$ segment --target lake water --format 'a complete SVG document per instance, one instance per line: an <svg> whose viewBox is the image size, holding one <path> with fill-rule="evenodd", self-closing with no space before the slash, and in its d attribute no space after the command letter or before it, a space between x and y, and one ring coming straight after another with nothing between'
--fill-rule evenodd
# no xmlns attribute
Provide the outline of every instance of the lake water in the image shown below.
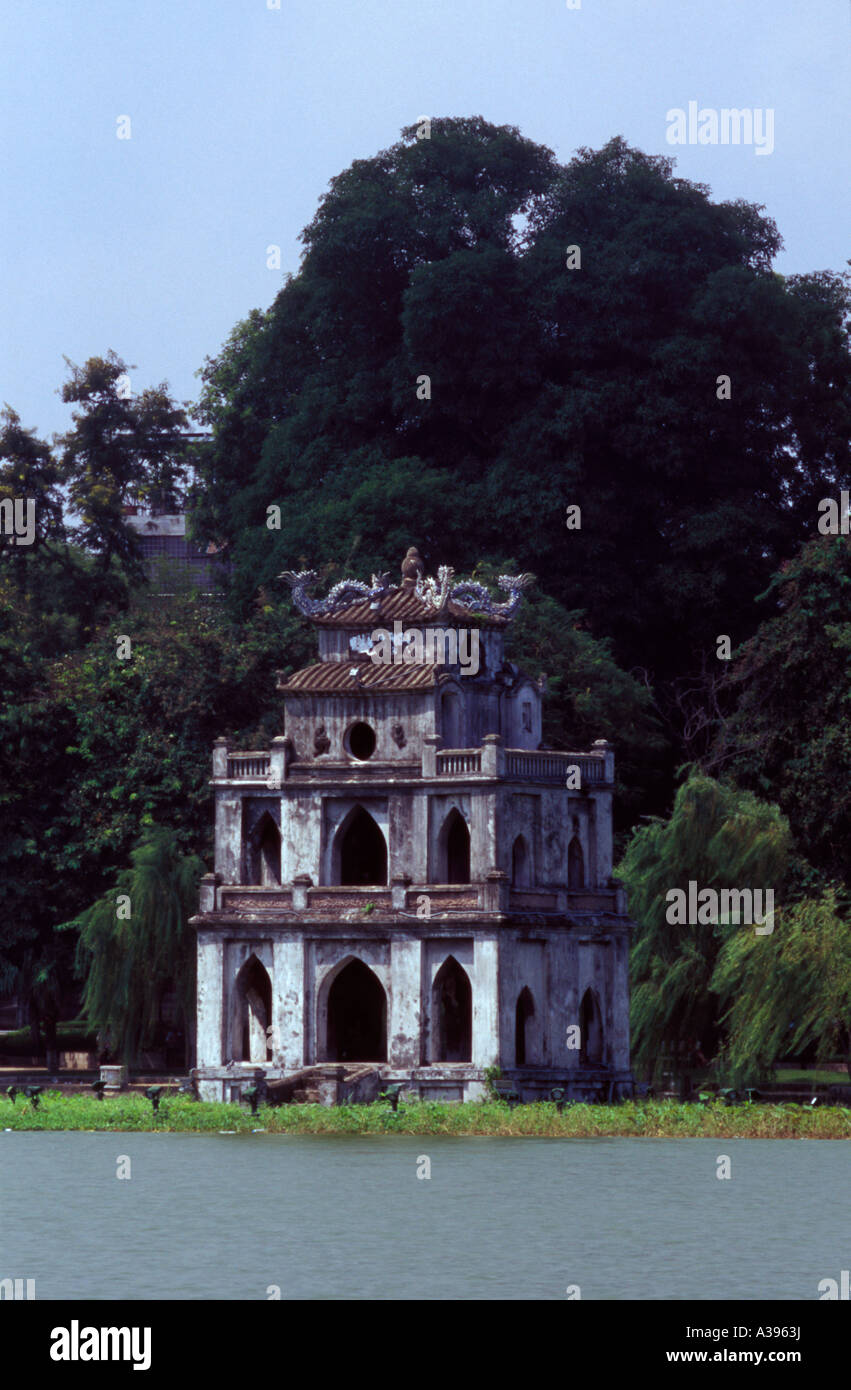
<svg viewBox="0 0 851 1390"><path fill-rule="evenodd" d="M851 1219L848 1201L851 1144L839 1141L446 1138L442 1137L26 1133L0 1133L0 1277L35 1278L37 1299L266 1299L271 1285L286 1299L565 1299L568 1285L580 1285L582 1299L818 1299L818 1282L851 1267ZM720 1154L731 1158L731 1180L716 1177ZM131 1161L131 1179L116 1178L122 1154ZM430 1159L431 1178L417 1178L421 1157Z"/></svg>

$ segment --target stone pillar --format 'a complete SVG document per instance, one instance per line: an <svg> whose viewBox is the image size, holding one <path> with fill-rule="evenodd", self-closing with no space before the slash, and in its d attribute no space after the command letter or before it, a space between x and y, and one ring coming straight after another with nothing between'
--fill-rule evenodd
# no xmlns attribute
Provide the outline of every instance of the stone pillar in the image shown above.
<svg viewBox="0 0 851 1390"><path fill-rule="evenodd" d="M422 777L427 778L432 778L436 776L436 754L443 741L441 736L436 734L426 734L423 739L422 760Z"/></svg>
<svg viewBox="0 0 851 1390"><path fill-rule="evenodd" d="M479 883L485 878L489 867L498 860L497 824L497 796L479 787L471 788L470 803L470 882Z"/></svg>
<svg viewBox="0 0 851 1390"><path fill-rule="evenodd" d="M590 867L595 876L589 887L604 887L608 885L612 874L613 864L613 842L612 809L613 793L609 791L594 791L593 796L595 811L596 863Z"/></svg>
<svg viewBox="0 0 851 1390"><path fill-rule="evenodd" d="M226 779L227 775L227 743L226 738L220 737L214 741L213 750L213 779Z"/></svg>
<svg viewBox="0 0 851 1390"><path fill-rule="evenodd" d="M305 1063L305 1029L304 1006L305 995L304 944L301 939L276 939L273 944L273 1060L287 1070L297 1070Z"/></svg>
<svg viewBox="0 0 851 1390"><path fill-rule="evenodd" d="M221 1066L223 1062L223 1026L224 956L223 941L219 935L199 930L197 946L197 1066Z"/></svg>
<svg viewBox="0 0 851 1390"><path fill-rule="evenodd" d="M267 785L273 790L281 787L286 779L287 773L286 747L288 740L283 736L272 738L270 756L270 774Z"/></svg>
<svg viewBox="0 0 851 1390"><path fill-rule="evenodd" d="M483 775L496 778L504 776L505 758L505 752L501 735L497 734L486 734L483 740L481 759L481 770Z"/></svg>
<svg viewBox="0 0 851 1390"><path fill-rule="evenodd" d="M395 1067L417 1067L421 1062L421 995L422 943L418 938L394 934L391 940L390 965L390 997L388 1015L388 1063Z"/></svg>
<svg viewBox="0 0 851 1390"><path fill-rule="evenodd" d="M563 1069L570 1064L566 1044L568 1024L572 1021L569 1015L568 985L570 966L568 947L569 937L567 932L560 931L549 936L545 947L544 966L547 995L544 1022L544 1043L545 1055L550 1065Z"/></svg>
<svg viewBox="0 0 851 1390"><path fill-rule="evenodd" d="M201 880L199 892L199 912L204 913L216 911L216 887L220 880L218 874L210 873L204 875Z"/></svg>
<svg viewBox="0 0 851 1390"><path fill-rule="evenodd" d="M228 790L216 790L215 803L215 867L224 884L239 884L242 880L242 799Z"/></svg>
<svg viewBox="0 0 851 1390"><path fill-rule="evenodd" d="M593 741L592 748L596 753L604 755L605 767L605 782L609 785L613 785L615 776L615 758L613 745L605 739L602 739Z"/></svg>
<svg viewBox="0 0 851 1390"><path fill-rule="evenodd" d="M499 1061L499 1003L498 980L498 942L496 937L485 938L477 936L474 943L474 977L472 981L473 1009L472 1064L482 1068L497 1065Z"/></svg>
<svg viewBox="0 0 851 1390"><path fill-rule="evenodd" d="M630 1064L629 991L629 938L628 933L613 935L611 948L612 962L611 978L613 1027L611 1040L610 1057L611 1064L618 1069L627 1070Z"/></svg>
<svg viewBox="0 0 851 1390"><path fill-rule="evenodd" d="M410 876L403 874L399 875L394 875L391 880L391 903L394 910L405 910L407 901L407 889L411 882Z"/></svg>
<svg viewBox="0 0 851 1390"><path fill-rule="evenodd" d="M564 951L562 958L565 972L561 985L560 993L563 1000L565 1029L561 1044L568 1070L578 1069L580 1063L580 1050L578 1046L567 1047L567 1028L579 1028L580 1022L579 966L579 953L578 942L572 934L568 933L565 938ZM574 1032L571 1040L575 1042L577 1036Z"/></svg>
<svg viewBox="0 0 851 1390"><path fill-rule="evenodd" d="M490 869L485 876L484 905L485 910L491 912L508 912L509 883L507 872L497 869Z"/></svg>
<svg viewBox="0 0 851 1390"><path fill-rule="evenodd" d="M303 873L295 876L293 880L293 890L292 905L295 910L306 910L308 905L307 891L312 885L312 879L309 874Z"/></svg>

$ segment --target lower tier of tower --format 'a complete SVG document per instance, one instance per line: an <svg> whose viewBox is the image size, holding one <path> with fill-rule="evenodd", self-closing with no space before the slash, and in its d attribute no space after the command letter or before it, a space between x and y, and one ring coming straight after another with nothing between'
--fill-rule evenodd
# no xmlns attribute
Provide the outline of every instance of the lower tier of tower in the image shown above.
<svg viewBox="0 0 851 1390"><path fill-rule="evenodd" d="M229 1099L259 1077L273 1083L310 1067L329 1071L329 1085L335 1069L359 1067L374 1077L369 1085L401 1083L407 1092L430 1099L474 1099L484 1095L486 1070L495 1067L536 1099L556 1085L570 1085L577 1098L609 1098L630 1079L628 955L631 920L611 913L528 919L489 916L383 922L369 915L350 922L248 921L209 912L192 920L197 933L197 1079L204 1098Z"/></svg>

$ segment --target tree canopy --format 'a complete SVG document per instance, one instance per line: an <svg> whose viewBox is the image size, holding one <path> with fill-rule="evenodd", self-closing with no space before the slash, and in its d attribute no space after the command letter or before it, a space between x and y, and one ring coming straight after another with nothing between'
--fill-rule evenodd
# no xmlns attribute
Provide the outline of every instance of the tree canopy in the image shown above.
<svg viewBox="0 0 851 1390"><path fill-rule="evenodd" d="M715 967L726 940L755 929L725 922L673 924L667 920L668 894L677 888L687 893L690 880L702 888L761 888L781 895L786 880L791 843L788 826L776 807L758 801L753 795L695 772L677 790L673 811L668 821L657 820L636 830L617 872L628 890L630 911L639 924L632 950L632 1050L635 1069L659 1075L665 1050L690 1038L700 1042L706 1055L711 1056L722 1034L721 1023L726 996L716 993L712 982Z"/></svg>
<svg viewBox="0 0 851 1390"><path fill-rule="evenodd" d="M723 768L742 785L761 795L771 794L788 818L803 856L820 872L823 883L840 878L851 887L851 727L848 708L851 701L851 537L820 536L810 541L775 576L761 606L769 611L754 635L733 657L727 682L734 707L720 728L708 765Z"/></svg>
<svg viewBox="0 0 851 1390"><path fill-rule="evenodd" d="M79 929L78 962L86 971L83 1006L90 1024L108 1037L112 1049L133 1066L157 1024L164 994L175 990L180 1016L187 1034L194 1032L194 938L187 921L197 908L198 883L205 866L197 855L180 855L173 834L163 827L151 825L144 831L130 854L131 866L118 874L113 887L68 926Z"/></svg>
<svg viewBox="0 0 851 1390"><path fill-rule="evenodd" d="M608 638L620 665L642 667L657 686L699 664L721 631L742 642L756 626L753 598L814 525L817 501L848 471L851 398L847 279L827 272L783 279L770 268L781 238L761 209L741 201L713 203L706 188L676 177L670 160L643 154L616 138L599 151L581 150L567 166L510 127L461 117L432 121L430 140L408 128L397 144L335 177L303 236L304 257L267 312L250 313L204 370L200 415L215 436L203 473L202 527L231 541L244 601L257 584L305 559L356 557L366 573L415 541L432 571L441 562L463 569L510 555L568 610L583 609L593 635ZM264 528L269 504L284 509L280 532ZM581 507L581 529L566 529L568 505ZM581 267L567 269L569 246L580 248ZM716 383L729 376L729 400Z"/></svg>

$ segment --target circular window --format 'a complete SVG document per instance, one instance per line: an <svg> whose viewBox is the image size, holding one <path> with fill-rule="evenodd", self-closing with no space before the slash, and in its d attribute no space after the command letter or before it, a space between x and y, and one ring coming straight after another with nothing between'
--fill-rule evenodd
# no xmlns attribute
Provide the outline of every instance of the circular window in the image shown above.
<svg viewBox="0 0 851 1390"><path fill-rule="evenodd" d="M368 724L361 722L353 725L348 734L347 739L348 750L356 759L365 761L369 759L375 751L376 743L375 731Z"/></svg>

